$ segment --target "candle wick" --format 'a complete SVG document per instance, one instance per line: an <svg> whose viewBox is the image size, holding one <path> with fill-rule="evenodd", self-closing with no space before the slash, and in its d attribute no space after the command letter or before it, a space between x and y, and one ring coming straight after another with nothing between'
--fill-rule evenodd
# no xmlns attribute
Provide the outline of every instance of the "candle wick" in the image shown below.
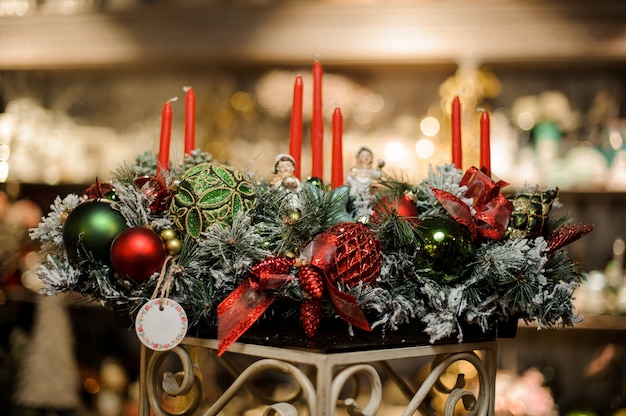
<svg viewBox="0 0 626 416"><path fill-rule="evenodd" d="M478 112L487 112L486 108L482 107L477 107L476 110Z"/></svg>
<svg viewBox="0 0 626 416"><path fill-rule="evenodd" d="M183 86L183 91L186 92L188 91L193 87L189 86Z"/></svg>
<svg viewBox="0 0 626 416"><path fill-rule="evenodd" d="M461 87L461 89L457 95L458 96L460 96L465 93L466 89L464 86L462 89Z"/></svg>
<svg viewBox="0 0 626 416"><path fill-rule="evenodd" d="M320 60L320 54L318 53L316 53L314 57L315 62L319 62Z"/></svg>
<svg viewBox="0 0 626 416"><path fill-rule="evenodd" d="M177 101L178 99L178 97L177 96L173 97L166 101L171 103Z"/></svg>

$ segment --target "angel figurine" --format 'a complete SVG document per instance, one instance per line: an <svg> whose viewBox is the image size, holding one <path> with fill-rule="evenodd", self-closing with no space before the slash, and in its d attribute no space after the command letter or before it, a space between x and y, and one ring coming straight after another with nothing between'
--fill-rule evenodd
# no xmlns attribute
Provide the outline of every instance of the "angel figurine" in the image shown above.
<svg viewBox="0 0 626 416"><path fill-rule="evenodd" d="M289 205L292 210L297 210L300 206L299 197L299 193L301 189L301 183L294 173L296 167L295 160L293 157L287 154L278 154L275 159L274 169L273 173L275 175L271 183L274 189L282 189L291 192L292 194L289 199Z"/></svg>
<svg viewBox="0 0 626 416"><path fill-rule="evenodd" d="M350 187L350 195L354 196L359 195L368 194L373 184L382 177L382 169L385 164L384 160L378 159L376 168L373 165L373 153L368 147L362 146L358 151L356 155L356 165L351 170L347 178L347 183Z"/></svg>

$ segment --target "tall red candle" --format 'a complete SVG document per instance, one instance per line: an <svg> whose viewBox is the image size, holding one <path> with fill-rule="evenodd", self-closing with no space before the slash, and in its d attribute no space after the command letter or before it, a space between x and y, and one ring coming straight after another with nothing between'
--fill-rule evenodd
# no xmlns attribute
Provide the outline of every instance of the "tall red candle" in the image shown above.
<svg viewBox="0 0 626 416"><path fill-rule="evenodd" d="M159 168L164 171L167 171L169 167L169 155L171 134L172 118L172 109L169 99L164 105L162 112L162 116L160 136L160 144L158 158Z"/></svg>
<svg viewBox="0 0 626 416"><path fill-rule="evenodd" d="M451 118L452 136L452 162L457 169L462 169L462 156L461 133L461 110L460 101L457 95L452 102Z"/></svg>
<svg viewBox="0 0 626 416"><path fill-rule="evenodd" d="M312 177L323 178L323 125L322 102L322 82L323 70L319 61L316 61L313 66L313 104L311 128L311 140L312 162Z"/></svg>
<svg viewBox="0 0 626 416"><path fill-rule="evenodd" d="M299 180L301 176L301 162L302 140L302 111L303 83L301 75L297 75L294 85L293 100L291 117L290 132L289 153L293 158L295 162L295 167L294 174Z"/></svg>
<svg viewBox="0 0 626 416"><path fill-rule="evenodd" d="M490 153L490 119L489 115L487 111L483 111L480 120L480 168L489 176L491 176Z"/></svg>
<svg viewBox="0 0 626 416"><path fill-rule="evenodd" d="M191 151L195 149L195 130L196 108L196 98L195 93L192 87L187 87L183 89L186 91L185 110L185 119L184 142L184 154L191 154Z"/></svg>
<svg viewBox="0 0 626 416"><path fill-rule="evenodd" d="M343 123L343 117L340 108L336 107L334 110L332 120L332 130L333 134L332 139L332 159L331 182L332 188L336 188L342 185L344 180L343 175L343 164L342 145Z"/></svg>

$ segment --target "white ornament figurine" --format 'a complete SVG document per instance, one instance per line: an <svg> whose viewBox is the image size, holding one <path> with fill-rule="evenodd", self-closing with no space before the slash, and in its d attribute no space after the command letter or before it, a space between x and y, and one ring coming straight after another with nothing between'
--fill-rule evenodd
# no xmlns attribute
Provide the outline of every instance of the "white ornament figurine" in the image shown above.
<svg viewBox="0 0 626 416"><path fill-rule="evenodd" d="M274 173L275 175L271 183L275 189L283 189L293 193L289 199L289 209L296 210L300 209L299 193L301 189L301 183L294 173L296 167L294 158L287 154L280 154L275 157Z"/></svg>
<svg viewBox="0 0 626 416"><path fill-rule="evenodd" d="M356 165L351 170L347 178L347 183L350 187L350 195L352 196L368 194L373 184L382 177L382 169L385 164L384 160L379 159L375 168L373 165L373 152L367 147L361 147L356 154Z"/></svg>

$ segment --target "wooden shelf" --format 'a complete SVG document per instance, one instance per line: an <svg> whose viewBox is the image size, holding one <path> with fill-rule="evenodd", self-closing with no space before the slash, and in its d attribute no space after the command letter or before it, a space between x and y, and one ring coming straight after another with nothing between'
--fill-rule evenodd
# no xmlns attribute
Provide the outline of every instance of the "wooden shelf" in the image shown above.
<svg viewBox="0 0 626 416"><path fill-rule="evenodd" d="M626 315L583 315L583 321L575 324L573 327L565 327L564 330L577 330L581 329L622 331L626 330ZM518 330L537 330L536 324L531 323L527 325L524 321L520 321L518 325Z"/></svg>
<svg viewBox="0 0 626 416"><path fill-rule="evenodd" d="M366 2L276 2L262 5L220 2L210 5L173 5L169 3L150 4L134 11L56 16L33 14L22 17L0 17L0 70L107 68L130 66L173 68L221 64L262 64L308 65L318 54L326 65L403 65L453 64L467 61L481 63L613 63L626 64L626 8L621 0L525 2L486 0L475 2L451 1L442 2L395 2L391 4Z"/></svg>

